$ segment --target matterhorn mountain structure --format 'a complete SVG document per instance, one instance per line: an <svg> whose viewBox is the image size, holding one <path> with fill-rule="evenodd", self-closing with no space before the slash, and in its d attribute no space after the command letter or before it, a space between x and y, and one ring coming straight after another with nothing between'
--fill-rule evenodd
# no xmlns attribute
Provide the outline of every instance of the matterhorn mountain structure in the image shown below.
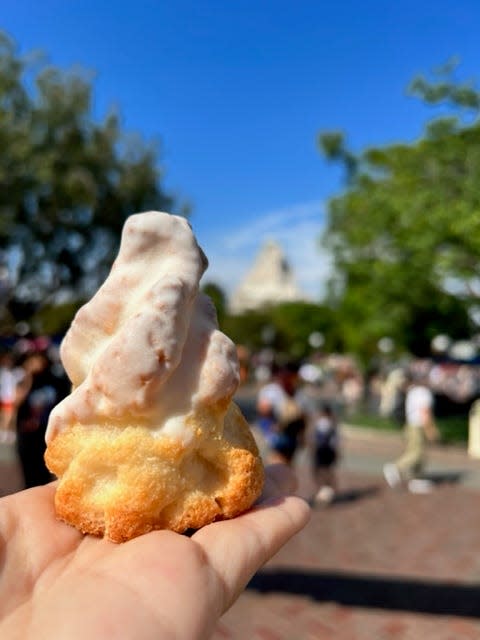
<svg viewBox="0 0 480 640"><path fill-rule="evenodd" d="M305 300L306 297L297 286L293 271L284 254L279 244L273 240L269 240L263 245L252 266L239 286L232 296L230 302L230 309L232 313L240 313L244 311L258 309L273 304Z"/></svg>

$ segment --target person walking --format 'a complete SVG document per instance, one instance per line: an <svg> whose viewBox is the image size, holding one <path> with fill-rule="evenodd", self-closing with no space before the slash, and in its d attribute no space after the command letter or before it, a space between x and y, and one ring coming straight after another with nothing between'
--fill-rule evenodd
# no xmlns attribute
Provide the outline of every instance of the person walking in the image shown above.
<svg viewBox="0 0 480 640"><path fill-rule="evenodd" d="M306 428L306 413L299 390L298 363L290 362L280 367L274 365L272 372L272 380L260 389L257 399L257 407L258 423L269 446L268 463L278 463L291 464Z"/></svg>
<svg viewBox="0 0 480 640"><path fill-rule="evenodd" d="M325 404L315 417L314 415L312 441L313 449L312 462L314 479L316 486L316 493L313 499L313 504L321 504L328 505L334 500L337 487L335 468L339 455L339 438L337 421L330 406Z"/></svg>
<svg viewBox="0 0 480 640"><path fill-rule="evenodd" d="M25 354L22 365L24 370L24 377L19 386L19 403L17 417L17 451L23 473L26 488L43 485L51 481L52 477L45 464L44 453L46 448L45 439L45 433L50 412L60 398L56 390L55 379L51 371L51 364L46 351L34 351Z"/></svg>
<svg viewBox="0 0 480 640"><path fill-rule="evenodd" d="M395 462L386 464L383 471L387 483L393 488L407 481L409 489L415 492L423 492L431 489L432 485L428 480L419 478L424 468L426 455L426 441L434 442L439 440L439 432L434 419L434 397L425 380L420 379L416 381L410 375L405 401L405 408L406 424L405 429L406 445L403 453Z"/></svg>

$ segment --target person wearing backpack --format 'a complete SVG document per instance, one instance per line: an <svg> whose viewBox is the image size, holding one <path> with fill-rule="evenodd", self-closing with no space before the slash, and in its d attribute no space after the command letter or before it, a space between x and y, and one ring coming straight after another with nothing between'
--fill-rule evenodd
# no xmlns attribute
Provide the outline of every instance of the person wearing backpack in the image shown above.
<svg viewBox="0 0 480 640"><path fill-rule="evenodd" d="M324 405L321 409L314 417L313 422L313 432L312 437L313 443L313 473L317 491L313 501L318 504L328 504L333 501L337 488L335 468L339 455L339 438L337 421L331 408L329 405Z"/></svg>

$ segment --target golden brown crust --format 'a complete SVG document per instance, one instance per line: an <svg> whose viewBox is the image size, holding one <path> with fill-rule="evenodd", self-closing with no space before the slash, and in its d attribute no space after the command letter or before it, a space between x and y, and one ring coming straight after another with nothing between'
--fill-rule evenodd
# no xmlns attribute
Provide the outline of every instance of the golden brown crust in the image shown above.
<svg viewBox="0 0 480 640"><path fill-rule="evenodd" d="M171 438L154 437L147 427L110 425L92 426L75 425L61 432L49 443L45 457L48 468L60 478L55 499L57 516L85 533L103 536L115 542L121 542L155 529L169 529L179 532L192 528L199 528L215 520L234 517L249 508L259 496L263 485L263 469L256 445L248 425L237 407L232 403L227 412L222 429L211 428L215 421L215 415L198 415L191 419L191 427L195 434L194 441L186 447Z"/></svg>

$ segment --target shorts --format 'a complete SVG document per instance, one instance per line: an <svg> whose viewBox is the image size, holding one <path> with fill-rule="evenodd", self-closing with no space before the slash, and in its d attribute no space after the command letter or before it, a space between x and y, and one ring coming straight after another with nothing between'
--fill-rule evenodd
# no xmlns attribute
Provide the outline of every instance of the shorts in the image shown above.
<svg viewBox="0 0 480 640"><path fill-rule="evenodd" d="M333 448L329 447L319 447L314 450L313 463L315 468L324 467L329 467L336 463L337 457L337 452Z"/></svg>

